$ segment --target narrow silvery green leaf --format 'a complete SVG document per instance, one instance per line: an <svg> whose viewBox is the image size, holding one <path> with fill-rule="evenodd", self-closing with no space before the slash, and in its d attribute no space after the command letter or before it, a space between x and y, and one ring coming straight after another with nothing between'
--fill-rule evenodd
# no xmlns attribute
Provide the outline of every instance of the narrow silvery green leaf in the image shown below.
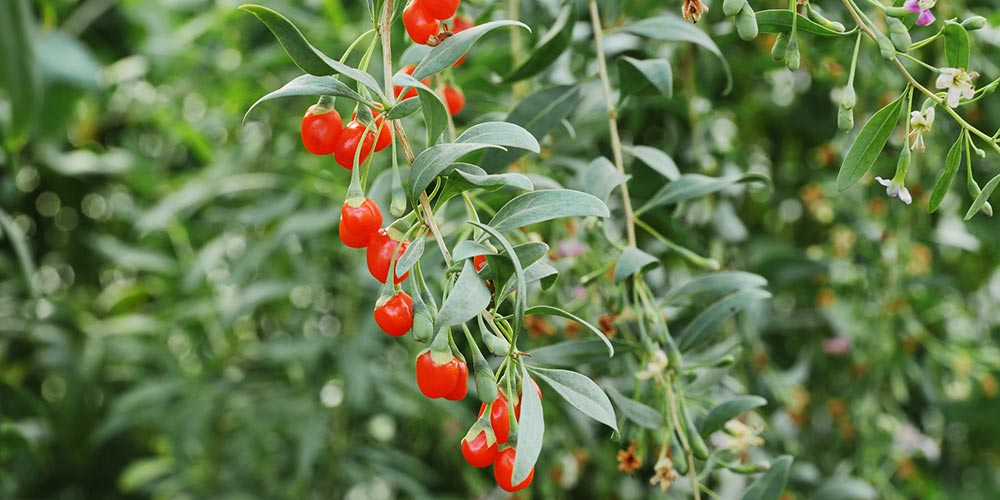
<svg viewBox="0 0 1000 500"><path fill-rule="evenodd" d="M737 417L742 414L755 408L761 407L767 404L767 400L758 396L751 395L749 396L739 396L724 402L713 408L706 417L702 423L699 431L702 436L707 437L713 433L722 429L727 421Z"/></svg>
<svg viewBox="0 0 1000 500"><path fill-rule="evenodd" d="M515 335L519 332L527 306L527 293L524 269L519 260L516 252L510 242L501 232L488 225L473 221L468 222L487 233L494 242L502 247L509 257L514 268L514 273L516 277L516 284L515 289L516 295L514 303L514 318L513 327Z"/></svg>
<svg viewBox="0 0 1000 500"><path fill-rule="evenodd" d="M562 317L576 322L584 327L599 338L607 347L609 357L614 356L614 348L611 342L602 331L595 326L580 317L554 306L544 305L536 305L526 309L526 315L553 315Z"/></svg>
<svg viewBox="0 0 1000 500"><path fill-rule="evenodd" d="M758 28L760 33L770 34L783 33L790 33L792 25L792 12L787 9L770 9L756 12ZM840 32L823 26L800 14L796 14L798 17L796 24L796 31L803 32L823 36L835 37L847 35L854 33L854 30Z"/></svg>
<svg viewBox="0 0 1000 500"><path fill-rule="evenodd" d="M618 430L616 418L613 407L608 397L595 382L588 377L575 371L531 367L531 371L541 380L549 385L572 406L589 417L606 425L616 431Z"/></svg>
<svg viewBox="0 0 1000 500"><path fill-rule="evenodd" d="M672 97L672 69L668 61L663 59L649 59L641 60L626 56L621 56L617 61L619 72L619 88L623 95L636 95L651 85L658 93L666 97Z"/></svg>
<svg viewBox="0 0 1000 500"><path fill-rule="evenodd" d="M976 197L969 209L965 215L964 220L969 220L980 211L987 202L989 198L1000 184L1000 173L994 177L983 187L981 192Z"/></svg>
<svg viewBox="0 0 1000 500"><path fill-rule="evenodd" d="M683 331L679 348L685 351L694 350L709 339L724 321L754 303L770 298L771 294L765 290L755 289L749 289L736 292L716 302L703 311L691 321Z"/></svg>
<svg viewBox="0 0 1000 500"><path fill-rule="evenodd" d="M486 148L497 147L486 144L466 143L441 143L423 150L416 158L410 170L409 182L411 198L416 199L433 182L435 178L447 169L457 160L466 154Z"/></svg>
<svg viewBox="0 0 1000 500"><path fill-rule="evenodd" d="M641 427L648 429L659 429L664 425L665 421L662 414L655 409L647 405L623 395L613 387L609 385L605 385L606 392L621 411L624 416Z"/></svg>
<svg viewBox="0 0 1000 500"><path fill-rule="evenodd" d="M463 164L455 164L455 169L448 174L446 185L437 198L438 203L470 190L477 189L488 191L493 191L505 187L525 191L532 191L534 187L532 181L523 174L515 173L489 174L480 168L473 165Z"/></svg>
<svg viewBox="0 0 1000 500"><path fill-rule="evenodd" d="M698 174L685 174L676 180L665 185L645 204L636 212L641 213L660 206L677 203L704 196L720 191L738 183L755 182L762 182L770 186L771 182L769 178L761 174L749 173L741 176L711 177Z"/></svg>
<svg viewBox="0 0 1000 500"><path fill-rule="evenodd" d="M625 249L618 260L615 268L614 277L615 283L619 283L640 271L658 266L659 262L655 257L635 247L625 247Z"/></svg>
<svg viewBox="0 0 1000 500"><path fill-rule="evenodd" d="M544 421L541 403L538 394L533 388L533 383L526 366L521 364L521 383L522 387L521 404L521 415L518 428L516 457L512 473L512 484L519 484L526 479L537 461L542 447L544 435Z"/></svg>
<svg viewBox="0 0 1000 500"><path fill-rule="evenodd" d="M395 274L398 276L402 275L409 271L419 260L423 254L425 246L425 238L420 237L411 242L403 253L397 258Z"/></svg>
<svg viewBox="0 0 1000 500"><path fill-rule="evenodd" d="M606 345L600 340L569 340L537 348L531 350L532 362L539 365L565 367L574 367L583 364L592 364L598 359L611 359L603 356L607 351ZM618 344L618 349L629 347Z"/></svg>
<svg viewBox="0 0 1000 500"><path fill-rule="evenodd" d="M448 111L440 96L429 87L417 79L405 73L398 73L392 78L395 86L410 87L416 89L427 128L428 140L428 145L436 144L448 125Z"/></svg>
<svg viewBox="0 0 1000 500"><path fill-rule="evenodd" d="M722 62L727 80L727 85L723 93L728 93L732 85L732 77L728 62L718 47L708 34L695 25L686 21L680 17L672 14L666 14L661 16L644 19L632 24L624 26L621 30L636 35L663 41L682 42L694 43L708 50Z"/></svg>
<svg viewBox="0 0 1000 500"><path fill-rule="evenodd" d="M576 19L576 2L567 2L562 7L553 24L545 35L529 53L529 57L520 65L504 78L504 82L512 82L531 77L550 67L555 60L564 52L571 42L573 29Z"/></svg>
<svg viewBox="0 0 1000 500"><path fill-rule="evenodd" d="M558 270L544 260L540 260L525 268L524 273L526 283L539 282L542 289L547 290L555 283L558 278L559 274Z"/></svg>
<svg viewBox="0 0 1000 500"><path fill-rule="evenodd" d="M522 127L538 140L543 138L568 117L575 108L580 98L579 86L557 86L544 89L528 96L519 102L506 118L506 122L512 123ZM488 170L495 170L506 166L519 158L524 154L524 150L512 150L510 151L487 151L479 165Z"/></svg>
<svg viewBox="0 0 1000 500"><path fill-rule="evenodd" d="M901 96L875 113L872 117L864 126L850 147L841 166L837 180L838 190L843 191L849 188L859 180L870 170L881 153L898 122L903 100L903 94Z"/></svg>
<svg viewBox="0 0 1000 500"><path fill-rule="evenodd" d="M948 67L957 68L968 70L970 61L970 43L968 34L966 30L961 24L951 21L946 21L943 30L944 34L945 54Z"/></svg>
<svg viewBox="0 0 1000 500"><path fill-rule="evenodd" d="M529 192L518 196L511 200L499 209L489 224L498 231L502 232L533 224L558 218L574 216L586 216L609 217L608 207L599 199L589 194L571 190L560 189Z"/></svg>
<svg viewBox="0 0 1000 500"><path fill-rule="evenodd" d="M456 245L452 252L452 256L455 261L463 260L472 258L478 255L485 255L495 253L482 244L472 240L463 240Z"/></svg>
<svg viewBox="0 0 1000 500"><path fill-rule="evenodd" d="M466 260L460 275L451 291L439 310L435 323L435 330L448 326L461 324L473 318L489 305L492 295L479 277L472 260Z"/></svg>
<svg viewBox="0 0 1000 500"><path fill-rule="evenodd" d="M368 99L363 97L342 82L331 76L317 76L306 74L292 80L279 89L269 93L257 100L245 113L244 119L260 104L266 101L282 97L297 96L318 96L327 95L337 97L344 97L364 104L370 107L375 105Z"/></svg>
<svg viewBox="0 0 1000 500"><path fill-rule="evenodd" d="M10 123L0 122L0 127L7 127L0 135L5 141L20 142L28 132L35 120L40 99L40 81L35 44L35 26L30 3L26 0L5 0L0 3L0 88L8 95L10 106Z"/></svg>
<svg viewBox="0 0 1000 500"><path fill-rule="evenodd" d="M28 241L22 230L4 210L0 207L0 235L4 236L3 240L10 242L18 261L26 287L34 298L38 298L38 290L33 279L35 272L35 264L29 246Z"/></svg>
<svg viewBox="0 0 1000 500"><path fill-rule="evenodd" d="M607 202L610 195L615 188L629 180L631 176L619 172L613 164L606 158L602 156L597 158L591 162L585 170L583 176L584 189L589 193L597 197L603 202Z"/></svg>
<svg viewBox="0 0 1000 500"><path fill-rule="evenodd" d="M878 500L882 498L878 491L871 485L860 479L852 477L831 477L819 485L811 496L809 500Z"/></svg>
<svg viewBox="0 0 1000 500"><path fill-rule="evenodd" d="M637 145L623 148L627 152L646 165L657 172L664 177L672 181L679 179L681 174L674 160L666 153L659 149L647 146Z"/></svg>
<svg viewBox="0 0 1000 500"><path fill-rule="evenodd" d="M767 286L768 282L765 278L756 274L738 271L709 274L695 278L678 287L671 290L660 300L664 304L673 304L684 298L691 298L701 300L711 299L740 289L751 288L761 288Z"/></svg>
<svg viewBox="0 0 1000 500"><path fill-rule="evenodd" d="M471 126L456 138L454 142L488 144L498 146L518 148L536 153L540 153L540 147L536 138L526 129L515 123L494 121L481 123Z"/></svg>
<svg viewBox="0 0 1000 500"><path fill-rule="evenodd" d="M950 149L947 154L945 161L945 169L941 174L936 182L931 195L928 207L928 213L934 213L940 205L948 191L956 175L962 159L962 148L964 136L960 134L959 138Z"/></svg>
<svg viewBox="0 0 1000 500"><path fill-rule="evenodd" d="M423 79L446 69L450 67L462 57L471 47L476 42L484 35L490 31L503 26L514 26L530 31L529 27L522 23L510 20L499 20L478 25L451 36L432 49L419 63L413 73L413 77L417 79Z"/></svg>
<svg viewBox="0 0 1000 500"><path fill-rule="evenodd" d="M786 455L782 455L772 463L769 470L765 473L755 482L750 487L744 494L741 500L778 500L781 496L787 483L790 469L793 460L791 456Z"/></svg>

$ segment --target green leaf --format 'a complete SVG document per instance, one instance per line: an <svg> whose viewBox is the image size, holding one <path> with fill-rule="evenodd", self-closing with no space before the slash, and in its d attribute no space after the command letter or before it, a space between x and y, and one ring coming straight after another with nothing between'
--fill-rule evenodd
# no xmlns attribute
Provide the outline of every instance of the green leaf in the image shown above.
<svg viewBox="0 0 1000 500"><path fill-rule="evenodd" d="M843 162L838 175L837 182L838 190L843 191L849 188L864 176L872 167L875 161L880 155L895 127L900 115L904 94L875 113L869 121L865 124L852 144Z"/></svg>
<svg viewBox="0 0 1000 500"><path fill-rule="evenodd" d="M979 212L986 203L997 187L1000 183L1000 173L994 177L984 186L979 194L975 199L965 215L964 220L969 220Z"/></svg>
<svg viewBox="0 0 1000 500"><path fill-rule="evenodd" d="M537 348L531 350L531 358L532 362L540 365L574 367L584 364L593 363L598 356L604 359L603 355L606 351L606 347L602 340L569 340ZM623 347L627 351L628 347L614 342L620 351Z"/></svg>
<svg viewBox="0 0 1000 500"><path fill-rule="evenodd" d="M34 34L35 26L30 3L26 0L5 0L0 3L0 88L8 95L10 106L10 123L0 123L6 129L0 136L11 142L20 142L23 136L27 134L35 120L40 99L40 77L34 43Z"/></svg>
<svg viewBox="0 0 1000 500"><path fill-rule="evenodd" d="M29 291L32 297L36 299L40 296L33 280L35 273L35 266L32 254L26 237L21 229L7 213L0 207L0 235L5 235L6 237L2 239L10 242L19 263L24 281L25 286Z"/></svg>
<svg viewBox="0 0 1000 500"><path fill-rule="evenodd" d="M514 279L508 277L513 277L513 271L506 263L512 261L505 251L495 256L487 257L490 264L490 268L495 280L505 283L500 292L496 294L497 301L502 302L514 289L516 283ZM531 281L526 274L532 266L548 253L549 248L547 244L540 242L529 242L513 247L518 261L524 269L526 283Z"/></svg>
<svg viewBox="0 0 1000 500"><path fill-rule="evenodd" d="M469 221L470 224L481 229L485 232L498 244L502 247L509 257L514 267L514 273L516 277L516 285L515 289L516 295L514 303L514 319L513 326L515 335L519 332L527 307L526 303L527 299L526 283L524 269L519 260L516 252L507 238L499 231L488 225L473 221Z"/></svg>
<svg viewBox="0 0 1000 500"><path fill-rule="evenodd" d="M736 292L718 301L700 313L684 330L679 347L683 351L688 351L697 348L711 337L722 322L754 303L770 298L771 294L765 290L755 289L749 289Z"/></svg>
<svg viewBox="0 0 1000 500"><path fill-rule="evenodd" d="M948 20L943 27L944 36L945 54L948 67L956 68L969 69L970 59L970 43L968 34L966 30L961 24Z"/></svg>
<svg viewBox="0 0 1000 500"><path fill-rule="evenodd" d="M247 117L258 105L266 101L282 97L297 96L317 96L328 95L338 97L345 97L372 107L374 103L359 94L342 82L331 76L316 76L307 74L298 77L289 82L279 89L267 94L256 101L246 112L243 119L245 123Z"/></svg>
<svg viewBox="0 0 1000 500"><path fill-rule="evenodd" d="M576 322L595 334L607 347L609 357L614 356L614 348L611 342L602 331L590 323L575 315L557 307L546 305L535 305L526 310L526 315L553 315L562 317Z"/></svg>
<svg viewBox="0 0 1000 500"><path fill-rule="evenodd" d="M658 429L662 427L665 422L661 413L655 409L645 404L627 397L623 395L613 387L609 385L604 386L607 393L621 411L624 416L641 427L648 429Z"/></svg>
<svg viewBox="0 0 1000 500"><path fill-rule="evenodd" d="M543 290L548 290L558 279L559 271L543 260L541 260L529 266L524 271L524 275L526 283L539 282Z"/></svg>
<svg viewBox="0 0 1000 500"><path fill-rule="evenodd" d="M531 51L529 57L519 66L504 77L503 82L508 83L531 77L550 67L555 60L564 52L571 42L574 23L577 17L575 2L567 2L560 10L556 19L545 35Z"/></svg>
<svg viewBox="0 0 1000 500"><path fill-rule="evenodd" d="M417 66L413 73L413 77L419 80L423 79L449 68L463 56L475 42L490 31L503 26L515 26L531 31L528 26L520 22L509 20L499 20L478 25L451 36L432 49Z"/></svg>
<svg viewBox="0 0 1000 500"><path fill-rule="evenodd" d="M782 455L772 463L770 469L746 490L741 500L778 500L783 492L787 483L791 464L793 460L791 456L786 455Z"/></svg>
<svg viewBox="0 0 1000 500"><path fill-rule="evenodd" d="M586 191L606 203L610 195L615 188L629 180L631 176L619 172L615 166L606 158L602 156L595 159L591 162L584 172L583 184Z"/></svg>
<svg viewBox="0 0 1000 500"><path fill-rule="evenodd" d="M672 96L672 69L668 61L661 59L653 59L639 60L625 55L616 60L619 71L619 88L623 95L635 95L639 94L650 85L660 94L668 98Z"/></svg>
<svg viewBox="0 0 1000 500"><path fill-rule="evenodd" d="M435 330L448 326L461 324L473 318L489 305L492 295L479 276L471 259L465 261L461 272L453 288L442 305L435 320Z"/></svg>
<svg viewBox="0 0 1000 500"><path fill-rule="evenodd" d="M963 135L960 135L958 139L950 149L946 156L945 163L945 169L941 174L936 182L931 195L928 207L928 213L932 213L936 211L940 205L948 191L956 175L961 162L962 156Z"/></svg>
<svg viewBox="0 0 1000 500"><path fill-rule="evenodd" d="M494 121L481 123L472 126L456 138L455 143L474 143L517 148L522 149L536 153L540 153L540 147L536 138L527 130L521 126L514 123Z"/></svg>
<svg viewBox="0 0 1000 500"><path fill-rule="evenodd" d="M494 254L494 252L482 244L472 240L463 240L456 245L452 252L452 256L453 260L457 261L469 259L479 255L487 255Z"/></svg>
<svg viewBox="0 0 1000 500"><path fill-rule="evenodd" d="M516 173L490 174L478 167L473 165L460 163L454 165L454 169L448 175L445 187L437 198L439 203L464 192L474 189L481 189L485 191L493 191L505 187L526 191L532 191L534 187L530 179L524 175Z"/></svg>
<svg viewBox="0 0 1000 500"><path fill-rule="evenodd" d="M511 200L498 210L489 225L501 232L515 229L532 224L563 217L578 216L588 216L609 217L608 207L599 199L589 194L571 190L557 189L530 192L518 196Z"/></svg>
<svg viewBox="0 0 1000 500"><path fill-rule="evenodd" d="M666 178L672 181L678 180L682 175L673 159L663 151L652 147L639 145L624 148L627 152Z"/></svg>
<svg viewBox="0 0 1000 500"><path fill-rule="evenodd" d="M694 43L708 50L722 62L727 80L727 84L724 93L728 93L732 85L732 77L728 62L710 36L696 26L673 14L664 15L645 19L624 27L620 30L637 35L663 41Z"/></svg>
<svg viewBox="0 0 1000 500"><path fill-rule="evenodd" d="M811 500L878 500L880 497L878 491L868 483L860 479L849 477L835 477L823 482L815 491L811 497Z"/></svg>
<svg viewBox="0 0 1000 500"><path fill-rule="evenodd" d="M770 186L771 182L769 178L761 174L753 173L749 173L739 176L715 177L706 176L699 174L683 174L677 180L667 184L656 193L647 203L637 210L637 215L659 206L668 205L708 195L725 189L735 184L758 181Z"/></svg>
<svg viewBox="0 0 1000 500"><path fill-rule="evenodd" d="M770 9L756 12L758 27L760 33L772 34L783 33L790 33L792 25L792 12L787 9ZM839 32L823 26L800 14L797 14L798 18L796 24L797 31L823 36L834 37L844 36L854 33L854 30Z"/></svg>
<svg viewBox="0 0 1000 500"><path fill-rule="evenodd" d="M289 20L280 14L264 6L250 4L239 7L254 15L272 32L294 63L307 73L318 76L323 76L339 73L344 75L371 89L378 96L385 100L386 95L373 77L367 73L351 67L330 58L311 45L297 27Z"/></svg>
<svg viewBox="0 0 1000 500"><path fill-rule="evenodd" d="M530 367L531 371L540 379L548 384L572 406L589 417L608 426L614 430L618 430L614 410L608 397L598 385L588 377L577 372L567 370ZM523 391L527 393L533 391Z"/></svg>
<svg viewBox="0 0 1000 500"><path fill-rule="evenodd" d="M635 247L630 246L625 248L618 260L615 268L614 277L615 283L619 283L640 271L658 266L660 262L655 257Z"/></svg>
<svg viewBox="0 0 1000 500"><path fill-rule="evenodd" d="M414 200L433 182L435 178L447 169L458 159L472 152L493 147L500 147L487 144L467 143L445 143L435 145L424 150L418 155L411 167L409 182L411 195Z"/></svg>
<svg viewBox="0 0 1000 500"><path fill-rule="evenodd" d="M522 126L535 138L540 140L568 117L575 107L580 97L579 86L557 86L539 91L521 100L506 118L507 122ZM487 151L479 165L488 170L495 170L505 167L523 155L524 151Z"/></svg>
<svg viewBox="0 0 1000 500"><path fill-rule="evenodd" d="M402 119L415 113L422 108L421 103L419 98L415 99L409 98L398 102L390 108L386 116L390 120Z"/></svg>
<svg viewBox="0 0 1000 500"><path fill-rule="evenodd" d="M745 272L736 271L732 272L720 272L697 277L672 290L660 302L664 304L672 304L683 298L688 297L694 299L703 300L717 297L740 289L765 287L769 283L766 279L756 274Z"/></svg>
<svg viewBox="0 0 1000 500"><path fill-rule="evenodd" d="M715 432L723 429L726 422L752 409L765 406L767 404L767 400L759 396L750 395L748 396L739 396L722 403L712 409L701 424L700 434L706 438Z"/></svg>
<svg viewBox="0 0 1000 500"><path fill-rule="evenodd" d="M393 78L394 85L406 87L411 87L416 89L427 127L428 139L428 145L435 145L448 125L448 111L440 96L429 87L417 79L405 73L398 73Z"/></svg>
<svg viewBox="0 0 1000 500"><path fill-rule="evenodd" d="M83 89L94 90L100 87L99 74L103 68L91 52L89 48L77 39L66 33L58 30L46 31L40 38L38 46L38 64L46 80L60 81L65 82Z"/></svg>
<svg viewBox="0 0 1000 500"><path fill-rule="evenodd" d="M416 238L398 258L396 265L395 273L397 276L401 276L410 270L419 260L423 254L425 247L425 238Z"/></svg>
<svg viewBox="0 0 1000 500"><path fill-rule="evenodd" d="M526 365L522 364L521 369L522 376L521 383L523 388L521 398L521 416L519 420L516 457L512 472L512 484L519 484L525 480L534 466L541 451L544 435L544 421L541 403L537 391L530 389L533 384Z"/></svg>

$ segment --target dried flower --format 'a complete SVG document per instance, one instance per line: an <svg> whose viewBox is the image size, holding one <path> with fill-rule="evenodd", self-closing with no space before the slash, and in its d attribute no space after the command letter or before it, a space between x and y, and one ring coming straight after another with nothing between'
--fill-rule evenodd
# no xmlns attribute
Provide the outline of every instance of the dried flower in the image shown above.
<svg viewBox="0 0 1000 500"><path fill-rule="evenodd" d="M748 425L736 419L733 419L726 422L724 428L725 432L720 432L713 434L712 439L713 443L718 447L727 449L736 455L740 455L745 452L752 446L760 446L764 444L764 440L758 435L763 431L756 425Z"/></svg>
<svg viewBox="0 0 1000 500"><path fill-rule="evenodd" d="M647 363L644 369L634 375L640 380L648 380L663 372L668 367L668 360L666 354L660 349L656 349Z"/></svg>
<svg viewBox="0 0 1000 500"><path fill-rule="evenodd" d="M701 18L703 13L709 11L708 7L702 4L700 0L685 0L682 8L682 12L684 19L696 24Z"/></svg>
<svg viewBox="0 0 1000 500"><path fill-rule="evenodd" d="M619 464L618 469L625 472L630 475L637 469L642 467L642 459L636 455L637 442L633 440L627 449L618 451L617 457Z"/></svg>
<svg viewBox="0 0 1000 500"><path fill-rule="evenodd" d="M650 480L650 484L656 485L658 482L662 493L666 491L677 477L677 472L673 469L672 460L668 457L665 456L660 458L654 466L655 474Z"/></svg>

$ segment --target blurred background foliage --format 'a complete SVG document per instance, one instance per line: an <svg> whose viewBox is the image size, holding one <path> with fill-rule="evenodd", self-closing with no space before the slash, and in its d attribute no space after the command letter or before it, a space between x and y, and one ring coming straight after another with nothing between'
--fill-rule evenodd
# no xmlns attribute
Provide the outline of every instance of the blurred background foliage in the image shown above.
<svg viewBox="0 0 1000 500"><path fill-rule="evenodd" d="M335 226L349 176L330 161L304 153L297 126L309 98L266 104L241 124L249 104L299 74L265 28L230 0L38 0L31 3L34 50L42 91L26 142L4 136L0 195L0 498L26 498L500 498L490 474L465 466L457 446L478 405L427 401L416 391L411 364L417 347L378 334L369 313L378 294L358 254L340 245ZM674 66L674 95L627 99L619 117L626 143L656 147L672 155L682 171L713 175L751 170L771 176L775 191L737 186L725 193L648 216L664 234L730 267L766 276L775 299L726 326L742 354L723 384L766 396L763 456L796 455L787 498L995 498L1000 494L996 340L1000 329L1000 231L989 217L960 221L969 196L954 188L937 214L926 214L926 199L958 128L941 119L911 169L912 207L891 200L870 180L840 195L834 180L848 137L836 130L837 93L844 84L852 43L803 37L803 69L793 74L768 56L773 36L742 43L715 4L702 22L732 64L735 86L729 94L718 61L686 44L651 44L611 29L607 36L608 53L665 56ZM649 467L631 477L615 470L619 443L553 397L544 400L548 432L535 483L524 498L647 498ZM598 154L610 155L585 8L581 9L572 49L527 89L581 82L584 95L568 122L543 143L543 154L514 165L537 180L579 188L582 169ZM514 103L510 88L493 78L512 64L507 35L490 35L453 74L469 100L457 126L509 111ZM294 21L318 47L337 55L370 24L362 2L267 1ZM581 284L580 276L607 263L600 250L555 260L563 275L548 299L578 304L592 321L614 310L615 287L607 277ZM1000 14L994 1L940 2L938 18L983 14L991 26L973 34L973 68L991 79L1000 71ZM858 64L858 110L869 114L902 91L902 79L869 45ZM648 0L602 3L611 26L680 8ZM599 245L593 228L561 224L538 228L554 248ZM556 0L521 1L521 15L537 40L556 17ZM970 121L985 131L1000 128L1000 102L989 98L967 110ZM577 333L556 321L532 325L532 348L559 341ZM634 198L650 197L662 182L658 174L633 161ZM699 272L674 256L653 278L668 286ZM462 9L475 18L503 17L503 4L466 0ZM993 176L1000 162L991 156L974 162L977 173ZM875 173L888 177L896 157L878 161ZM385 202L388 179L376 181L373 198ZM640 367L612 361L625 381ZM608 361L587 359L595 373L607 372ZM685 485L678 483L662 497L683 497ZM723 474L720 491L744 479ZM9 116L12 103L2 100L0 116ZM395 54L406 48L400 27ZM836 1L825 10L837 18Z"/></svg>

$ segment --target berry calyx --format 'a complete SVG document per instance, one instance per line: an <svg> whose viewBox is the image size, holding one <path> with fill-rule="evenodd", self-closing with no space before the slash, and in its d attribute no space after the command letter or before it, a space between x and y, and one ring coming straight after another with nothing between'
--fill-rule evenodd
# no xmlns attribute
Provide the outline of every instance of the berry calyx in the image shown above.
<svg viewBox="0 0 1000 500"><path fill-rule="evenodd" d="M372 199L366 198L357 207L353 206L348 201L343 204L339 226L341 241L347 246L353 248L362 248L367 246L371 236L380 229L382 222L382 215L379 208Z"/></svg>
<svg viewBox="0 0 1000 500"><path fill-rule="evenodd" d="M464 109L465 103L465 97L459 89L445 84L441 94L446 104L448 110L451 115L456 115Z"/></svg>
<svg viewBox="0 0 1000 500"><path fill-rule="evenodd" d="M418 96L417 89L410 87L402 97L401 100L412 98ZM412 75L416 68L414 65L405 65L400 72L410 75ZM399 98L404 86L394 86L394 96ZM420 81L425 85L430 86L430 80L428 77Z"/></svg>
<svg viewBox="0 0 1000 500"><path fill-rule="evenodd" d="M413 324L413 304L412 299L407 293L400 291L395 295L376 307L374 313L375 320L379 327L386 333L391 336L397 337L405 335L411 328Z"/></svg>
<svg viewBox="0 0 1000 500"><path fill-rule="evenodd" d="M523 481L516 485L512 484L512 479L514 464L516 457L516 450L512 447L508 447L499 451L494 463L494 476L497 483L501 488L508 492L513 492L521 490L527 487L532 482L534 473L534 467L533 466L528 475Z"/></svg>
<svg viewBox="0 0 1000 500"><path fill-rule="evenodd" d="M466 361L458 360L460 372L455 388L451 392L445 396L445 399L456 401L464 399L468 392L468 367Z"/></svg>
<svg viewBox="0 0 1000 500"><path fill-rule="evenodd" d="M421 2L415 0L411 0L406 6L403 11L402 18L407 33L415 44L426 44L429 38L439 32L440 26L440 22L429 13L424 7Z"/></svg>
<svg viewBox="0 0 1000 500"><path fill-rule="evenodd" d="M445 20L450 18L455 15L460 3L460 0L418 0L426 12L436 19L441 20Z"/></svg>
<svg viewBox="0 0 1000 500"><path fill-rule="evenodd" d="M470 465L479 468L483 468L493 464L498 453L498 445L491 429L480 430L480 431L471 438L467 435L461 440L461 449L463 456ZM470 433L477 429L475 425Z"/></svg>
<svg viewBox="0 0 1000 500"><path fill-rule="evenodd" d="M429 349L418 355L416 362L416 377L418 386L422 394L429 398L440 398L451 393L457 385L461 372L458 360L454 357L442 364L438 364L433 358Z"/></svg>
<svg viewBox="0 0 1000 500"><path fill-rule="evenodd" d="M510 425L508 403L507 399L502 392L498 390L498 396L493 402L489 404L490 412L490 420L491 426L499 443L505 443L509 440ZM488 405L483 402L478 415L482 416Z"/></svg>
<svg viewBox="0 0 1000 500"><path fill-rule="evenodd" d="M301 136L303 144L310 153L317 155L328 155L334 153L343 129L341 117L334 109L312 104L307 110L302 120L301 127Z"/></svg>
<svg viewBox="0 0 1000 500"><path fill-rule="evenodd" d="M374 134L370 132L366 133L366 126L357 120L352 120L344 128L341 134L340 139L334 151L336 161L343 167L349 170L353 169L356 153L360 147L361 151L358 157L358 164L361 165L366 161L371 152L375 138Z"/></svg>
<svg viewBox="0 0 1000 500"><path fill-rule="evenodd" d="M386 281L389 273L389 269L392 262L394 253L396 253L396 260L402 255L408 246L408 242L400 242L390 238L386 229L382 228L373 234L368 244L366 255L367 264L371 275L384 284ZM393 282L396 284L402 283L409 275L409 271L400 277L397 272ZM398 253L396 251L397 246L400 247Z"/></svg>

